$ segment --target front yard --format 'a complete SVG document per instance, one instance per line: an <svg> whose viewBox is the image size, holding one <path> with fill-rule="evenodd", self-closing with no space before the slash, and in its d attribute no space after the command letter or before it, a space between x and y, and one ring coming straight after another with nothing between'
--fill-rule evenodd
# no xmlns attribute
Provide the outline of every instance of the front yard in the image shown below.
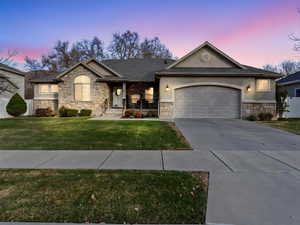
<svg viewBox="0 0 300 225"><path fill-rule="evenodd" d="M287 120L278 121L262 122L266 125L267 125L284 130L295 133L300 135L300 119L289 119Z"/></svg>
<svg viewBox="0 0 300 225"><path fill-rule="evenodd" d="M203 172L192 173L186 172L156 171L108 171L86 170L0 170L0 221L53 222L98 223L108 223L121 224L125 223L162 224L204 224L206 211L208 179L208 174Z"/></svg>
<svg viewBox="0 0 300 225"><path fill-rule="evenodd" d="M181 135L173 126L171 123L156 121L93 121L86 118L24 118L0 119L0 149L3 150L90 150L156 150L179 149L186 149L191 147L189 145Z"/></svg>

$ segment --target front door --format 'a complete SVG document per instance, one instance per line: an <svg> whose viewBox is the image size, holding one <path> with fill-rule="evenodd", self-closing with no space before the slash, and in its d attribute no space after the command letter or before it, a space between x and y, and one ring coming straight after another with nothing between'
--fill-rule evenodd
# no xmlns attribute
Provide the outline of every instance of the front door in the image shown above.
<svg viewBox="0 0 300 225"><path fill-rule="evenodd" d="M114 87L113 90L113 102L112 107L118 108L122 108L123 106L123 92L121 87Z"/></svg>

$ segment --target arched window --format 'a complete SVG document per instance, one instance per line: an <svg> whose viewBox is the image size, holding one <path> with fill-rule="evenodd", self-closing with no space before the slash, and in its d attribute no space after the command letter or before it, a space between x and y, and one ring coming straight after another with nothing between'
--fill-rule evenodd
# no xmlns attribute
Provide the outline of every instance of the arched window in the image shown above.
<svg viewBox="0 0 300 225"><path fill-rule="evenodd" d="M90 90L91 82L89 77L87 76L79 76L75 78L74 83L74 92L75 100L78 101L90 101Z"/></svg>

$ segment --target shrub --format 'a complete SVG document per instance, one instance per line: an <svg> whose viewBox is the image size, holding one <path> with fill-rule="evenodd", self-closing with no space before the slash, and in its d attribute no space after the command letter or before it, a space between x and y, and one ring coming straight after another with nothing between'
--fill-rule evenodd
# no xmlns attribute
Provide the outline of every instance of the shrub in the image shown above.
<svg viewBox="0 0 300 225"><path fill-rule="evenodd" d="M152 111L148 111L145 116L146 117L157 117L158 116L156 112Z"/></svg>
<svg viewBox="0 0 300 225"><path fill-rule="evenodd" d="M50 117L54 115L54 114L51 108L47 107L49 108L40 108L36 109L36 113L35 113L37 117Z"/></svg>
<svg viewBox="0 0 300 225"><path fill-rule="evenodd" d="M91 116L92 112L92 110L88 109L82 109L79 114L79 116Z"/></svg>
<svg viewBox="0 0 300 225"><path fill-rule="evenodd" d="M62 106L59 110L59 113L60 117L76 117L78 115L78 111L77 109L73 109L67 108L63 106L63 108Z"/></svg>
<svg viewBox="0 0 300 225"><path fill-rule="evenodd" d="M246 117L247 120L252 121L256 121L257 119L258 118L254 115L248 115L250 116Z"/></svg>
<svg viewBox="0 0 300 225"><path fill-rule="evenodd" d="M264 121L269 121L273 118L273 114L271 113L259 113L258 116L259 120Z"/></svg>
<svg viewBox="0 0 300 225"><path fill-rule="evenodd" d="M68 109L66 107L62 106L59 110L59 116L62 117L66 117L67 115L66 110Z"/></svg>
<svg viewBox="0 0 300 225"><path fill-rule="evenodd" d="M135 115L135 118L143 118L143 114L141 112L137 111Z"/></svg>
<svg viewBox="0 0 300 225"><path fill-rule="evenodd" d="M76 109L67 109L66 112L66 116L69 117L74 117L78 116L78 110Z"/></svg>
<svg viewBox="0 0 300 225"><path fill-rule="evenodd" d="M16 117L21 115L27 112L27 107L26 103L21 96L17 93L14 95L13 95L6 107L6 110L9 115Z"/></svg>
<svg viewBox="0 0 300 225"><path fill-rule="evenodd" d="M135 118L136 114L137 111L130 109L132 110L126 110L125 113L124 117L129 118Z"/></svg>

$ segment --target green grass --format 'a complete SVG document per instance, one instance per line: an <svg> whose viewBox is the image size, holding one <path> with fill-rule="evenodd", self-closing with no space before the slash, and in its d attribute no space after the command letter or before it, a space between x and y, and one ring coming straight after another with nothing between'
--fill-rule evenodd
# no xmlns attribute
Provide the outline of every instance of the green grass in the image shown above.
<svg viewBox="0 0 300 225"><path fill-rule="evenodd" d="M263 122L263 124L271 126L275 128L277 128L288 131L293 133L298 134L300 135L300 119L289 119L287 120L277 121Z"/></svg>
<svg viewBox="0 0 300 225"><path fill-rule="evenodd" d="M189 146L183 137L174 129L170 123L157 121L93 121L86 118L36 118L22 117L24 118L0 119L0 149L41 150L131 150L145 150L176 149L189 148Z"/></svg>
<svg viewBox="0 0 300 225"><path fill-rule="evenodd" d="M113 223L118 224L129 223L160 224L164 223L173 224L204 224L207 200L207 187L208 177L207 173L197 173L162 171L107 171L85 170L0 170L0 221L37 222L65 222L88 223Z"/></svg>

